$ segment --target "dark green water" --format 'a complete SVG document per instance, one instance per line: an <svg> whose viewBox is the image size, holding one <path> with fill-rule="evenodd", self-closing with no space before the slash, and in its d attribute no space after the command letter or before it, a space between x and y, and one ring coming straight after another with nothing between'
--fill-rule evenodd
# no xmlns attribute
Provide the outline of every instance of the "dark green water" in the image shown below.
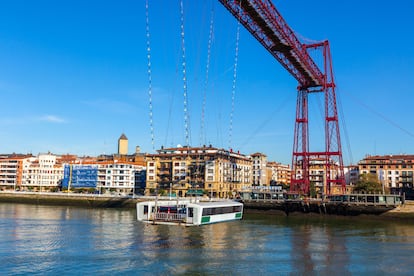
<svg viewBox="0 0 414 276"><path fill-rule="evenodd" d="M2 275L74 275L112 275L116 274L143 275L308 275L414 275L414 222L380 221L376 219L364 218L305 217L301 216L285 217L274 215L245 214L244 220L197 227L153 225L144 224L136 221L136 216L134 210L100 209L87 209L72 207L60 207L14 204L0 204L0 271Z"/></svg>

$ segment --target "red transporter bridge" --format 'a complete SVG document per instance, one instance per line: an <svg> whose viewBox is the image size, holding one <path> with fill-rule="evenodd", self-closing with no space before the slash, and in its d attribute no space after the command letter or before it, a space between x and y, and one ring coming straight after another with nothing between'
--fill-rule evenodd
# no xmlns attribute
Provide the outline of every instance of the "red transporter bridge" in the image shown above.
<svg viewBox="0 0 414 276"><path fill-rule="evenodd" d="M343 194L345 190L345 182L337 110L334 78L333 74L330 50L328 41L314 44L302 44L274 6L270 0L219 0L234 16L267 50L299 82L298 89L292 163L291 192L306 195L310 195L310 170L311 162L315 160L323 160L325 177L324 182L325 189L324 193L330 195L332 186L339 186ZM313 152L309 150L308 105L308 93L324 93L325 117L325 152ZM323 57L323 68L319 68L308 52L311 48L322 51Z"/></svg>

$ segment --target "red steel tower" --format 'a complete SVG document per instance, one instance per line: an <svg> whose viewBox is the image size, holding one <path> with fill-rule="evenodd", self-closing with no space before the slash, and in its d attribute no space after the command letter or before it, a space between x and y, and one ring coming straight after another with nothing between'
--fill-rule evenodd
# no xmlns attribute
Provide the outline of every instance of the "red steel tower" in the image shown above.
<svg viewBox="0 0 414 276"><path fill-rule="evenodd" d="M328 41L314 44L302 44L293 31L288 25L270 0L219 0L233 15L265 48L299 83L297 100L292 163L291 192L309 195L311 184L310 168L315 160L322 160L323 164L325 194L331 194L332 185L340 186L345 193L345 183L336 100L335 87L329 43ZM309 93L324 93L325 125L325 151L321 152L309 151L309 134L308 97ZM323 58L323 65L319 67L308 53L311 48L322 52Z"/></svg>

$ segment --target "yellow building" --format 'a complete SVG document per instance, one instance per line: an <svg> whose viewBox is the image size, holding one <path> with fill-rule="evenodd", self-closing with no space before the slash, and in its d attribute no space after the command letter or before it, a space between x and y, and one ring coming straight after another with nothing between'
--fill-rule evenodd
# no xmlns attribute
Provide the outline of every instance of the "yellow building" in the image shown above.
<svg viewBox="0 0 414 276"><path fill-rule="evenodd" d="M267 164L269 172L269 183L279 184L290 185L291 171L290 165L287 165L276 162L268 162Z"/></svg>
<svg viewBox="0 0 414 276"><path fill-rule="evenodd" d="M118 155L127 155L128 153L128 138L124 135L126 134L122 134L118 140Z"/></svg>
<svg viewBox="0 0 414 276"><path fill-rule="evenodd" d="M327 181L327 176L329 172L330 179L336 179L339 174L339 166L331 160L329 166L329 171L327 174L326 165L326 161L324 158L316 157L309 160L309 180L310 188L309 186L311 196L315 196L320 197L330 194L332 195L337 194L343 194L344 192L341 185L336 185L332 184L328 188ZM296 179L302 179L306 178L303 169L301 169L301 164L298 165L295 172L292 171Z"/></svg>
<svg viewBox="0 0 414 276"><path fill-rule="evenodd" d="M242 154L222 149L215 148L211 146L207 147L191 147L161 148L157 154L147 154L146 194L151 194L165 192L170 193L174 193L179 196L200 195L204 194L213 197L227 198L236 196L238 192L245 186L249 186L252 181L252 162L250 158Z"/></svg>

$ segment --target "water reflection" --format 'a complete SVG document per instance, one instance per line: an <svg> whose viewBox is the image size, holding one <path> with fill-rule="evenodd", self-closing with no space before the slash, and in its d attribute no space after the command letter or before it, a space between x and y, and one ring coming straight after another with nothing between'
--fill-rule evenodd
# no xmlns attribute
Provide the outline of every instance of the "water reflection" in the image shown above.
<svg viewBox="0 0 414 276"><path fill-rule="evenodd" d="M2 260L1 269L6 274L24 274L28 273L49 274L77 274L81 272L87 274L116 274L123 273L151 275L156 274L275 274L336 274L345 275L358 273L371 274L397 273L408 274L414 269L411 259L414 249L414 224L354 218L312 217L287 217L271 215L248 215L241 221L194 227L155 225L136 222L135 210L97 209L10 204L0 204L0 256Z"/></svg>
<svg viewBox="0 0 414 276"><path fill-rule="evenodd" d="M294 270L301 274L312 271L317 271L323 274L332 275L339 270L343 276L350 274L347 267L349 260L348 252L346 247L347 243L346 238L329 227L323 226L315 226L311 224L305 224L294 228L291 237L292 246L291 251L291 257L293 261Z"/></svg>

